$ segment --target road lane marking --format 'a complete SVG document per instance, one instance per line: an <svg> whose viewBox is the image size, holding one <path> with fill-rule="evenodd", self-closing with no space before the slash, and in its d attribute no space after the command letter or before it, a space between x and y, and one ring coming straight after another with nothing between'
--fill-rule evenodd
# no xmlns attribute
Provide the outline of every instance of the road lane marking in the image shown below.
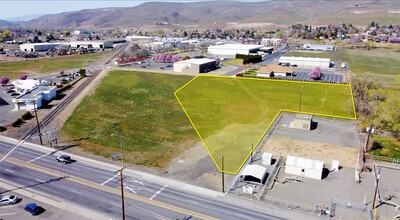
<svg viewBox="0 0 400 220"><path fill-rule="evenodd" d="M35 180L39 182L44 182L46 181L36 178Z"/></svg>
<svg viewBox="0 0 400 220"><path fill-rule="evenodd" d="M160 192L161 194L161 191L165 189L168 185L166 185L163 187L158 191L150 198L148 199L153 200Z"/></svg>
<svg viewBox="0 0 400 220"><path fill-rule="evenodd" d="M133 200L164 209L191 216L195 218L207 220L216 220L220 218L218 218L190 210L186 208L182 208L178 206L170 205L170 204L155 200L149 200L148 198L135 194L127 194L125 197ZM75 176L70 175L64 179L72 182L82 185L108 193L115 195L120 195L120 190L115 188L103 185L103 186L98 183ZM6 160L7 164L8 163L18 166L24 167L28 169L53 176L59 177L58 175L59 171L52 169L36 164L28 163L25 161L15 158L11 157Z"/></svg>
<svg viewBox="0 0 400 220"><path fill-rule="evenodd" d="M14 173L14 171L9 169L6 169L6 171L13 173Z"/></svg>
<svg viewBox="0 0 400 220"><path fill-rule="evenodd" d="M104 185L116 177L120 175L119 173L115 175L107 180L100 185Z"/></svg>
<svg viewBox="0 0 400 220"><path fill-rule="evenodd" d="M186 201L190 203L198 205L199 203L195 201L189 200L187 199Z"/></svg>
<svg viewBox="0 0 400 220"><path fill-rule="evenodd" d="M124 184L125 189L126 188L135 194L137 194L133 189L128 186Z"/></svg>
<svg viewBox="0 0 400 220"><path fill-rule="evenodd" d="M54 153L55 152L50 152L46 154L33 159L27 162L29 163L33 162L47 156Z"/></svg>
<svg viewBox="0 0 400 220"><path fill-rule="evenodd" d="M170 219L166 217L156 213L143 208L132 204L128 203L128 205L136 208L151 214L155 216L157 219L164 220L170 220Z"/></svg>
<svg viewBox="0 0 400 220"><path fill-rule="evenodd" d="M15 213L2 213L4 214L0 214L0 216L13 215L17 214Z"/></svg>
<svg viewBox="0 0 400 220"><path fill-rule="evenodd" d="M251 219L251 217L249 216L244 215L237 213L234 215L243 219Z"/></svg>

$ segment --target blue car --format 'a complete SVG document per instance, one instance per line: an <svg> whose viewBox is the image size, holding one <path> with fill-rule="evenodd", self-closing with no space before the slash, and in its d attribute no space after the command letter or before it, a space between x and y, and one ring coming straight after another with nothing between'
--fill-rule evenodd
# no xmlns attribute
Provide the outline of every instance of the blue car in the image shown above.
<svg viewBox="0 0 400 220"><path fill-rule="evenodd" d="M25 206L25 210L29 212L33 215L37 215L40 214L41 209L40 209L39 205L38 207L35 203L30 203Z"/></svg>

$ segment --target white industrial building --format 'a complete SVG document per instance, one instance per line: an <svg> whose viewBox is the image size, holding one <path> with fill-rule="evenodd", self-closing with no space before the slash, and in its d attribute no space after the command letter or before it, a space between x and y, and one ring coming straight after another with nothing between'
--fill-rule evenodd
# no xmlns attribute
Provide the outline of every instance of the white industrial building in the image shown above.
<svg viewBox="0 0 400 220"><path fill-rule="evenodd" d="M264 38L261 40L261 44L265 45L266 46L280 46L282 41L282 39L278 38Z"/></svg>
<svg viewBox="0 0 400 220"><path fill-rule="evenodd" d="M288 155L286 160L285 167L285 173L287 174L291 174L297 176L301 176L309 178L321 180L322 178L323 170L324 166L323 161L318 160L314 160L306 158L299 157Z"/></svg>
<svg viewBox="0 0 400 220"><path fill-rule="evenodd" d="M32 43L22 44L20 45L20 49L21 51L30 52L44 52L49 50L50 49L55 49L58 45L59 47L60 43L49 43L45 42L47 43Z"/></svg>
<svg viewBox="0 0 400 220"><path fill-rule="evenodd" d="M236 54L242 54L247 55L251 53L257 53L260 49L264 47L264 45L260 45L242 44L224 44L220 45L210 46L208 48L208 54L215 56L225 57L230 58L235 58Z"/></svg>
<svg viewBox="0 0 400 220"><path fill-rule="evenodd" d="M316 44L304 44L303 47L304 50L308 50L321 51L333 51L335 49L334 45L330 45Z"/></svg>
<svg viewBox="0 0 400 220"><path fill-rule="evenodd" d="M125 40L129 42L130 41L151 41L155 39L154 37L148 36L143 36L131 35L133 36L128 36L124 39L127 39Z"/></svg>
<svg viewBox="0 0 400 220"><path fill-rule="evenodd" d="M173 70L174 72L187 73L197 74L201 73L205 73L216 69L217 67L216 60L206 58L202 58L200 59L192 59L179 61L174 63L173 66Z"/></svg>
<svg viewBox="0 0 400 220"><path fill-rule="evenodd" d="M89 48L97 49L101 49L112 48L113 46L113 42L109 41L74 41L69 43L72 48L82 48L91 49Z"/></svg>
<svg viewBox="0 0 400 220"><path fill-rule="evenodd" d="M41 108L42 104L42 100L50 101L56 96L57 86L47 86L49 82L42 80L38 80L28 79L26 80L17 80L11 83L15 86L15 90L21 94L12 100L15 106L15 110L33 110L35 104L37 108Z"/></svg>
<svg viewBox="0 0 400 220"><path fill-rule="evenodd" d="M323 69L326 69L330 67L330 63L331 63L329 58L320 58L300 57L293 57L283 56L279 58L279 63L281 64L285 64L296 65L299 67L310 68L319 67Z"/></svg>

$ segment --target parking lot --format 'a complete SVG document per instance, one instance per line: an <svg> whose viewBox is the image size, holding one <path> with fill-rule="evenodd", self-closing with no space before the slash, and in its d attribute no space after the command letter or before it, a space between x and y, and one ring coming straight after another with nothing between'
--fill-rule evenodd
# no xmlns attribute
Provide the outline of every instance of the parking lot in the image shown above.
<svg viewBox="0 0 400 220"><path fill-rule="evenodd" d="M338 83L342 83L343 81L343 76L338 74L322 74L322 76L320 80L314 80L310 79L307 72L295 72L296 76L292 77L286 77L284 78L290 79L303 80L318 81L327 82Z"/></svg>
<svg viewBox="0 0 400 220"><path fill-rule="evenodd" d="M44 202L45 201L50 200L43 196L37 195L26 190L16 189L18 190L8 190L0 187L0 196L5 195L14 195L20 197L16 204L0 206L0 219L9 220L32 219L62 219L67 220L84 219L88 219L80 215L56 207ZM35 203L42 208L43 212L36 216L33 216L28 212L24 210L25 205L29 203ZM16 191L22 191L22 193L16 193Z"/></svg>

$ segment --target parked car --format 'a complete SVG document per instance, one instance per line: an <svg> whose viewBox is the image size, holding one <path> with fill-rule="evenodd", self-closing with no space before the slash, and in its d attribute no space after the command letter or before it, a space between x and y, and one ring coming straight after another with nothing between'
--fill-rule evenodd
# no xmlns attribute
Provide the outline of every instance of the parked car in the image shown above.
<svg viewBox="0 0 400 220"><path fill-rule="evenodd" d="M292 64L291 67L297 67L299 65L295 64Z"/></svg>
<svg viewBox="0 0 400 220"><path fill-rule="evenodd" d="M41 208L37 205L34 203L30 203L26 205L24 209L29 212L33 215L37 215L41 213Z"/></svg>
<svg viewBox="0 0 400 220"><path fill-rule="evenodd" d="M57 162L69 163L73 162L73 161L69 155L62 155L56 158Z"/></svg>
<svg viewBox="0 0 400 220"><path fill-rule="evenodd" d="M9 196L2 196L0 199L0 206L13 204L17 203L17 202L19 198L17 196L11 195Z"/></svg>

